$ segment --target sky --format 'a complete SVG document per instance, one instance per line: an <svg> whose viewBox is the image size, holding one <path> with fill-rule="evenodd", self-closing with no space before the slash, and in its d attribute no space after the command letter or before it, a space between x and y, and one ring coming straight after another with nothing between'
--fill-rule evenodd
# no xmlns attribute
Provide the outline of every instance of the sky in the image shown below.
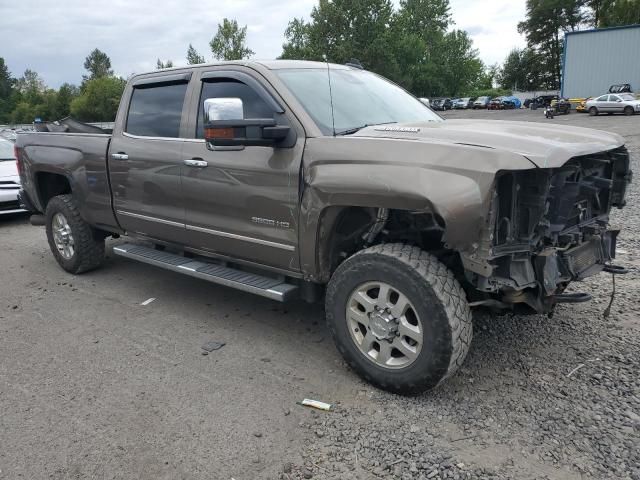
<svg viewBox="0 0 640 480"><path fill-rule="evenodd" d="M48 86L56 88L65 82L79 84L84 73L83 62L90 51L97 47L109 55L115 73L125 78L133 74L155 69L157 59L173 60L175 67L186 64L186 52L190 42L208 61L212 60L208 43L224 17L237 19L240 25L248 25L247 43L258 59L272 59L281 54L287 22L294 17L308 18L316 0L102 0L0 0L0 52L14 77L19 77L27 67L38 72ZM517 31L517 24L525 16L525 0L450 0L452 17L456 28L467 30L471 36L482 60L487 64L501 63L512 48L524 46L524 39Z"/></svg>

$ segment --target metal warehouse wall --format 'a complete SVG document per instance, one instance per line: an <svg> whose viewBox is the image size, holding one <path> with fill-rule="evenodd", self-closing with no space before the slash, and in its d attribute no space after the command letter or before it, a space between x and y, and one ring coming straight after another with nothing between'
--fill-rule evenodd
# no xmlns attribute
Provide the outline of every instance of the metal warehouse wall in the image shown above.
<svg viewBox="0 0 640 480"><path fill-rule="evenodd" d="M570 98L596 96L607 92L611 84L630 83L634 92L640 91L640 25L633 26L575 32L568 32L565 37L565 46L563 66L562 96Z"/></svg>

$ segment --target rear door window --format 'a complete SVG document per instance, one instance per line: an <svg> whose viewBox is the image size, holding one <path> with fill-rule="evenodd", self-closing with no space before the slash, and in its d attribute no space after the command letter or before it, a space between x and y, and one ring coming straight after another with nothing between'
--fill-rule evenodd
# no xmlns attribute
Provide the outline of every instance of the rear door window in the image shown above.
<svg viewBox="0 0 640 480"><path fill-rule="evenodd" d="M125 131L130 134L140 136L178 138L180 134L181 119L187 86L186 82L168 84L154 84L147 86L134 88L130 103Z"/></svg>

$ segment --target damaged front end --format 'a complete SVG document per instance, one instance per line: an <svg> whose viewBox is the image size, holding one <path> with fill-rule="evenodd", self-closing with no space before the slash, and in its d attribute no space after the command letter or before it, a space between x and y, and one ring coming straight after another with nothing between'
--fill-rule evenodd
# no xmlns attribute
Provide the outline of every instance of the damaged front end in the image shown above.
<svg viewBox="0 0 640 480"><path fill-rule="evenodd" d="M609 213L612 207L622 208L625 203L625 193L631 178L628 153L624 146L610 151L573 158L559 168L543 168L515 171L502 171L497 174L487 222L482 238L473 252L462 254L466 279L475 289L471 305L484 305L496 308L509 308L525 305L540 313L551 311L556 303L585 301L591 298L585 294L565 294L564 290L571 281L580 280L605 270L621 274L624 270L610 264L615 257L617 230L609 230Z"/></svg>

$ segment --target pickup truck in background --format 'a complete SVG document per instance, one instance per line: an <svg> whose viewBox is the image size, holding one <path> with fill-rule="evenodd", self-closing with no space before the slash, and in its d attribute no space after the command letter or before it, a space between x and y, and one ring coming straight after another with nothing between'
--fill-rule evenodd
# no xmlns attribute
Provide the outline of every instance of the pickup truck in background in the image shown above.
<svg viewBox="0 0 640 480"><path fill-rule="evenodd" d="M378 387L405 394L431 389L455 372L465 358L472 336L471 307L550 313L558 303L588 301L588 294L564 292L570 283L600 272L624 273L624 268L613 265L617 231L608 229L610 209L623 207L630 175L628 154L621 136L594 130L538 123L443 119L397 85L357 67L285 60L264 62L242 61L171 69L133 76L126 85L112 133L39 133L19 134L16 145L24 205L44 222L51 251L62 268L77 275L103 263L106 237L127 237L112 246L115 254L280 301L297 297L313 302L324 297L327 321L340 352L358 373Z"/></svg>

